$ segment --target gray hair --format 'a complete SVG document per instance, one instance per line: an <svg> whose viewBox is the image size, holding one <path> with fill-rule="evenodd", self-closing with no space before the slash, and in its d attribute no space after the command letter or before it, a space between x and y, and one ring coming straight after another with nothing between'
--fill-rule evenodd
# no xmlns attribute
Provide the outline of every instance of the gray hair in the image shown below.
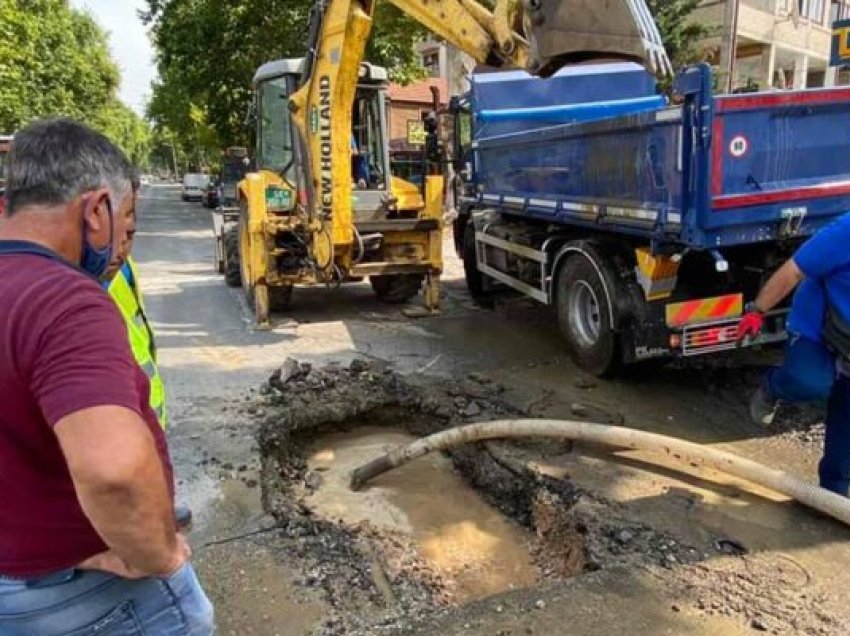
<svg viewBox="0 0 850 636"><path fill-rule="evenodd" d="M33 205L45 205L52 206L66 204L84 193L107 187L116 206L138 179L136 171L124 153L103 135L81 123L65 118L38 120L16 133L7 161L6 215L10 216L22 208Z"/></svg>

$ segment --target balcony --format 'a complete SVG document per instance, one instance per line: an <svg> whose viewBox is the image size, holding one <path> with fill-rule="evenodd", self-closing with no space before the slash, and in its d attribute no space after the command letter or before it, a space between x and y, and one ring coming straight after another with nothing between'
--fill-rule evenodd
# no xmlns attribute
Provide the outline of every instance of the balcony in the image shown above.
<svg viewBox="0 0 850 636"><path fill-rule="evenodd" d="M826 0L803 0L804 16L799 19L796 25L789 12L793 2L798 2L802 0L740 0L738 24L739 45L767 45L774 44L823 59L829 56L831 40L831 30L826 25L831 13L828 9L832 5ZM711 0L695 12L695 17L699 20L722 28L725 2ZM818 20L806 19L805 14L824 16ZM719 42L719 36L712 43Z"/></svg>
<svg viewBox="0 0 850 636"><path fill-rule="evenodd" d="M823 85L826 80L828 59L831 43L831 30L825 25L836 12L829 0L740 0L739 7L735 78L733 84L735 88L756 85L761 88L776 87L787 88ZM718 35L705 43L717 51L720 46L720 31L724 23L725 1L708 0L695 15L703 22L718 25ZM793 19L789 11L799 1L800 19ZM805 17L808 15L820 18L816 20Z"/></svg>

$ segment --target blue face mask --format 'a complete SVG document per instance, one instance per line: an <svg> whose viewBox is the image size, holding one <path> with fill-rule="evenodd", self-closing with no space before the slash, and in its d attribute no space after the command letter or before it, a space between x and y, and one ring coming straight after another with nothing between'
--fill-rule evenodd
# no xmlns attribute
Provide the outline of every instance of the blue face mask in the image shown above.
<svg viewBox="0 0 850 636"><path fill-rule="evenodd" d="M105 273L112 259L113 212L111 200L108 196L106 200L109 222L109 235L110 239L108 243L104 248L98 249L91 245L88 239L85 218L83 218L82 237L82 256L80 266L83 270L96 278L98 278Z"/></svg>

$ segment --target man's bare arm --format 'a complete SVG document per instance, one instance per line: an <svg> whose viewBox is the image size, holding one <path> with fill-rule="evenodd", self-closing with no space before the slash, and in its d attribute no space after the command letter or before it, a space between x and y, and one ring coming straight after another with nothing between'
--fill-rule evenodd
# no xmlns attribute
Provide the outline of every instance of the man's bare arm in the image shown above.
<svg viewBox="0 0 850 636"><path fill-rule="evenodd" d="M755 301L756 309L764 313L769 312L789 295L806 276L791 258L778 270L774 273L759 293Z"/></svg>
<svg viewBox="0 0 850 636"><path fill-rule="evenodd" d="M118 406L100 406L82 410L67 416L56 423L54 430L67 461L79 501L89 520L111 550L134 570L147 575L166 575L178 568L186 559L185 544L177 540L172 506L162 466L151 434L143 420L133 411Z"/></svg>

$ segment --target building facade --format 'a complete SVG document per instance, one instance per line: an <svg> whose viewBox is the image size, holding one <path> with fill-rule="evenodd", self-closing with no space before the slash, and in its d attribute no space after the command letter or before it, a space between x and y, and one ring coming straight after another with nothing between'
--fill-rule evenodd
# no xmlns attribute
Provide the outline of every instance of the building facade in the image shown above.
<svg viewBox="0 0 850 636"><path fill-rule="evenodd" d="M834 20L850 17L850 2L846 0L708 0L693 16L702 22L717 25L720 31L729 26L726 20L726 2L738 2L736 55L732 85L733 90L810 88L846 83L844 75L829 67L832 27ZM707 43L716 53L712 61L718 62L720 36Z"/></svg>

